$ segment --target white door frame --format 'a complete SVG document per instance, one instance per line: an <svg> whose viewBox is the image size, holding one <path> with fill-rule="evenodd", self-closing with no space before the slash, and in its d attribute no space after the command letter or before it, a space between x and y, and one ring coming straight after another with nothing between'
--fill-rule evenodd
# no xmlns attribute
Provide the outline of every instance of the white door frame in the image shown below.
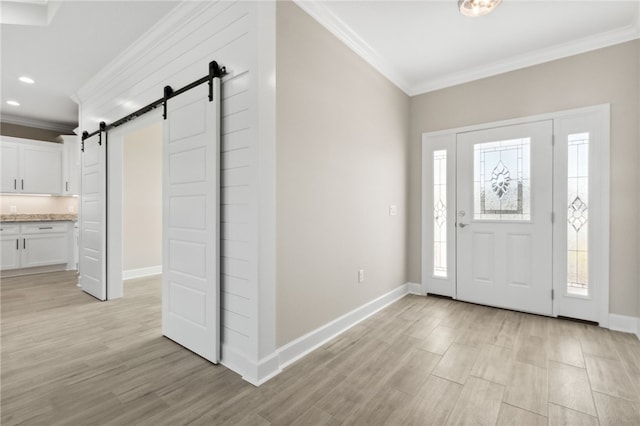
<svg viewBox="0 0 640 426"><path fill-rule="evenodd" d="M598 179L591 179L590 182L598 181L596 185L595 198L591 200L591 205L599 205L599 214L590 229L590 258L598 260L590 270L590 280L598 283L595 287L598 309L598 321L601 327L609 327L609 302L610 232L609 227L610 219L610 104L603 104L588 107L555 112L425 133L422 136L422 275L421 290L423 294L434 293L457 298L455 274L455 215L457 210L454 201L447 204L447 217L451 219L447 224L448 232L448 270L452 271L446 278L436 277L432 274L433 268L433 201L432 197L433 179L432 152L443 147L447 148L448 184L455 184L455 179L449 178L452 172L455 176L456 140L456 133L476 131L496 127L508 126L543 120L554 120L554 138L559 134L564 120L568 121L577 117L590 114L599 113L603 118L600 124L602 130L597 149L598 154L596 158L591 158L591 164L599 175ZM560 296L564 294L565 280L560 281L555 271L553 287L556 295L553 305L553 316L563 315L560 309ZM566 222L560 223L556 220L554 224L554 252L565 249L557 244L567 244L557 238L559 226L566 226ZM558 184L567 186L565 182L554 181L554 193L557 193ZM554 204L554 212L559 207ZM556 260L554 255L554 272Z"/></svg>
<svg viewBox="0 0 640 426"><path fill-rule="evenodd" d="M107 157L107 174L109 181L107 192L107 278L108 300L119 298L123 297L123 196L124 191L123 182L123 166L124 162L123 153L125 138L136 131L163 121L162 108L158 108L108 132Z"/></svg>

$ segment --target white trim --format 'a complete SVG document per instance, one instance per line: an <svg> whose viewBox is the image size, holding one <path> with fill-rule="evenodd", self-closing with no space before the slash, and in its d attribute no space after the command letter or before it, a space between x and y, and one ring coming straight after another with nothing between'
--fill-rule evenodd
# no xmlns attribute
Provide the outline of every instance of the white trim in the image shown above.
<svg viewBox="0 0 640 426"><path fill-rule="evenodd" d="M414 96L476 80L544 63L626 42L640 37L640 27L630 25L623 28L597 34L548 48L524 53L507 59L472 68L456 73L451 73L446 76L422 82L410 87L409 96Z"/></svg>
<svg viewBox="0 0 640 426"><path fill-rule="evenodd" d="M392 63L384 58L363 39L345 23L328 9L324 2L318 1L293 0L297 5L358 55L380 73L408 95L411 96L417 93L405 79L400 71L394 68Z"/></svg>
<svg viewBox="0 0 640 426"><path fill-rule="evenodd" d="M278 360L278 352L276 351L255 363L248 359L245 355L226 345L222 345L221 350L221 357L220 364L241 375L242 379L255 386L261 385L282 372Z"/></svg>
<svg viewBox="0 0 640 426"><path fill-rule="evenodd" d="M319 347L355 325L389 305L400 299L408 294L408 282L393 290L361 306L342 316L283 346L278 349L280 365L281 369L286 367Z"/></svg>
<svg viewBox="0 0 640 426"><path fill-rule="evenodd" d="M538 121L551 120L571 116L593 112L598 112L603 110L603 108L609 108L609 104L600 104L580 108L564 110L528 116L471 125L448 129L422 133L423 136L430 136L447 135L453 133L459 133L470 132L480 130L485 130L491 128L515 125Z"/></svg>
<svg viewBox="0 0 640 426"><path fill-rule="evenodd" d="M317 1L293 0L296 4L369 64L388 79L409 96L414 96L511 71L603 48L640 38L640 16L634 24L582 38L547 48L526 52L513 57L468 69L455 73L449 73L445 76L421 81L411 85L403 76L401 71L395 67L393 63L385 59L371 46L326 6L325 2Z"/></svg>
<svg viewBox="0 0 640 426"><path fill-rule="evenodd" d="M255 301L255 323L251 325L256 327L255 335L257 339L256 350L256 357L262 365L265 356L273 353L277 348L277 276L276 265L277 243L277 228L276 199L277 183L276 102L276 2L259 2L257 6L256 21L258 43L257 48L256 78L254 94L255 98L251 105L258 105L254 110L257 124L252 130L257 145L253 151L254 157L255 184L250 185L249 189L256 204L255 239L249 244L256 244L256 281L257 285Z"/></svg>
<svg viewBox="0 0 640 426"><path fill-rule="evenodd" d="M609 314L609 329L628 333L632 333L640 337L640 318L629 316L614 314Z"/></svg>
<svg viewBox="0 0 640 426"><path fill-rule="evenodd" d="M409 282L408 284L407 282L408 288L408 292L409 294L425 296L426 294L424 290L423 292L422 284Z"/></svg>
<svg viewBox="0 0 640 426"><path fill-rule="evenodd" d="M421 284L411 283L405 283L385 294L355 309L332 321L281 347L268 356L262 358L257 362L253 362L240 353L228 348L223 345L222 350L221 363L232 370L240 373L243 379L254 385L259 386L277 375L285 368L367 318L407 295L410 288L419 289Z"/></svg>
<svg viewBox="0 0 640 426"><path fill-rule="evenodd" d="M127 280L162 274L162 265L158 265L154 266L136 269L124 270L122 273L122 281Z"/></svg>
<svg viewBox="0 0 640 426"><path fill-rule="evenodd" d="M0 116L0 122L10 124L58 132L62 134L73 134L73 130L78 126L74 123L66 123L52 122L38 119L16 116L3 113Z"/></svg>

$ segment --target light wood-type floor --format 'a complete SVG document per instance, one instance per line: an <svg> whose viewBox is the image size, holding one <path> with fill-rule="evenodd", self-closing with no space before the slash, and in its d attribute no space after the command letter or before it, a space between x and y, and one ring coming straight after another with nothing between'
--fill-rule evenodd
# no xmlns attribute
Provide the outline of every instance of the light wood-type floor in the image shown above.
<svg viewBox="0 0 640 426"><path fill-rule="evenodd" d="M438 298L407 296L300 360L263 386L257 389L223 366L214 366L160 335L161 295L158 278L128 282L124 299L102 304L76 288L71 272L44 275L5 279L1 281L2 312L1 419L3 425L23 424L206 425L354 424L427 425L469 424L506 425L578 424L597 425L640 425L640 342L637 337L583 324L495 309Z"/></svg>

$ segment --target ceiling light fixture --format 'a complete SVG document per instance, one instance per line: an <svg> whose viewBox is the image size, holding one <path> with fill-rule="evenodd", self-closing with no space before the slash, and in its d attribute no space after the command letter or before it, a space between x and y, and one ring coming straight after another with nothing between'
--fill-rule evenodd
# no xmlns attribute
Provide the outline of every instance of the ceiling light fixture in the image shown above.
<svg viewBox="0 0 640 426"><path fill-rule="evenodd" d="M458 6L461 14L471 17L477 17L486 15L492 11L500 4L502 0L458 0Z"/></svg>
<svg viewBox="0 0 640 426"><path fill-rule="evenodd" d="M24 83L29 84L34 84L35 82L34 80L29 77L25 76L21 76L20 78L19 76L19 80Z"/></svg>
<svg viewBox="0 0 640 426"><path fill-rule="evenodd" d="M14 100L9 100L5 102L8 103L6 104L13 106L20 106L20 103Z"/></svg>

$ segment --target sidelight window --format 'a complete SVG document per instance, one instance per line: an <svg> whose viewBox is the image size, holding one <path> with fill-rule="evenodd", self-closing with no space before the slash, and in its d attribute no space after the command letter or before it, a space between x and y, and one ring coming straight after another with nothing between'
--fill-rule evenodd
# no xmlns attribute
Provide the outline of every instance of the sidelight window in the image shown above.
<svg viewBox="0 0 640 426"><path fill-rule="evenodd" d="M433 152L434 187L433 189L434 245L434 263L433 274L437 277L447 277L447 182L446 178L447 172L447 150L438 150Z"/></svg>
<svg viewBox="0 0 640 426"><path fill-rule="evenodd" d="M568 175L567 210L567 256L568 260L567 267L567 292L571 294L588 296L589 292L588 247L588 240L589 172L589 133L580 133L568 135Z"/></svg>

